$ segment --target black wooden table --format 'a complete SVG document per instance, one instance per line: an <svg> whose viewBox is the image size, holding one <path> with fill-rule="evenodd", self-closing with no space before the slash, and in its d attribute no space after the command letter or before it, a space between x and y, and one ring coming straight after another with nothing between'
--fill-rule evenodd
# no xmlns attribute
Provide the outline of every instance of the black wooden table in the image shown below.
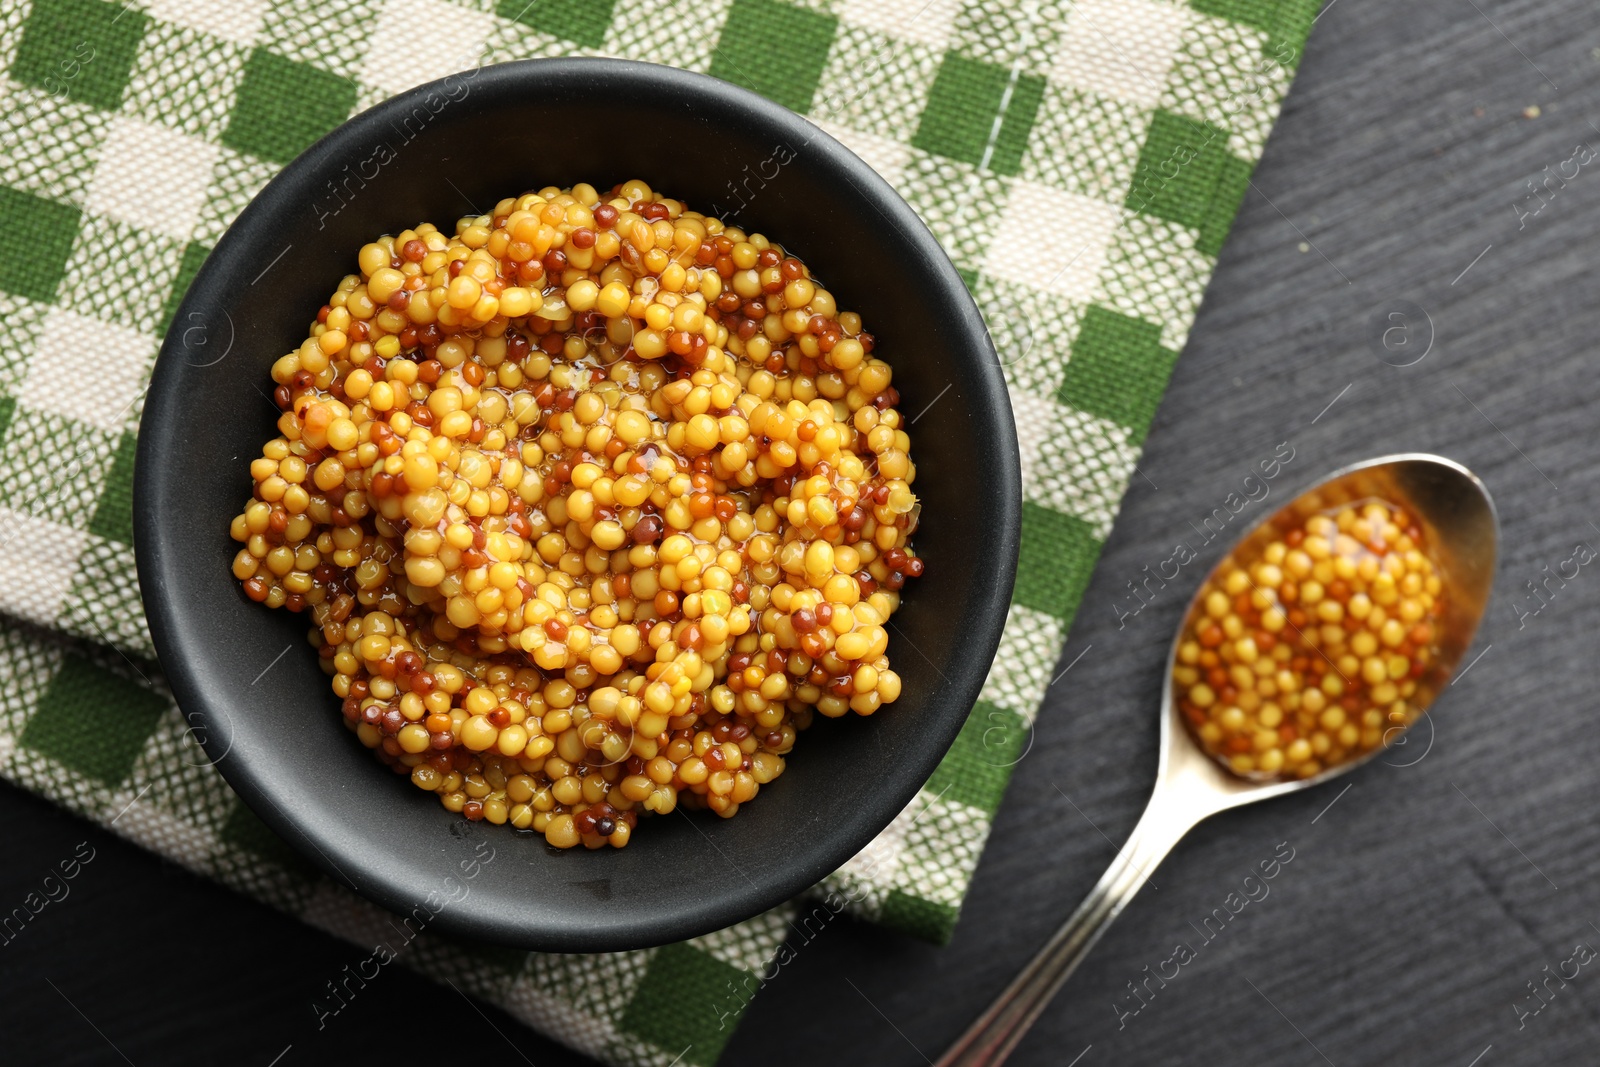
<svg viewBox="0 0 1600 1067"><path fill-rule="evenodd" d="M1586 566L1544 603L1527 590L1584 545L1600 550L1597 480L1600 306L1590 265L1600 257L1600 160L1543 185L1585 143L1600 149L1600 17L1578 0L1336 1L1319 19L1304 66L1228 245L1064 654L1081 659L1050 691L1031 751L1019 766L953 943L941 950L845 920L831 924L763 992L726 1052L724 1064L919 1063L935 1058L1093 884L1136 819L1153 779L1161 664L1188 589L1174 588L1119 628L1116 604L1128 580L1155 563L1282 441L1296 451L1276 491L1286 494L1345 462L1388 451L1428 450L1458 458L1488 480L1504 525L1500 576L1471 668L1449 689L1413 743L1334 786L1214 818L1178 847L1018 1050L1016 1064L1436 1065L1590 1063L1600 1058L1600 723L1600 566ZM0 952L0 1063L263 1064L332 1063L433 1056L432 1023L485 1033L480 1053L518 1062L456 995L400 970L312 1038L309 1006L321 981L361 952L173 867L23 793L0 788L7 861L0 869L0 899L22 898L39 872L88 839L99 855L66 899ZM1294 852L1269 889L1208 942L1196 927L1278 849ZM583 1062L492 1009L484 1013L539 1067ZM1173 980L1143 985L1182 941L1197 951Z"/></svg>

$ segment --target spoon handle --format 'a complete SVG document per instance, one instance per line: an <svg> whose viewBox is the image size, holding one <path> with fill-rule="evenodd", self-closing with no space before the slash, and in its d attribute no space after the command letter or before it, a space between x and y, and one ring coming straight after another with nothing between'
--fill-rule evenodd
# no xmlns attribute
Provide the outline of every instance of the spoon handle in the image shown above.
<svg viewBox="0 0 1600 1067"><path fill-rule="evenodd" d="M938 1062L936 1067L995 1067L1004 1062L1047 1005L1111 923L1149 878L1151 872L1185 833L1209 812L1188 810L1173 802L1172 792L1158 788L1124 848L1078 908L1035 957Z"/></svg>

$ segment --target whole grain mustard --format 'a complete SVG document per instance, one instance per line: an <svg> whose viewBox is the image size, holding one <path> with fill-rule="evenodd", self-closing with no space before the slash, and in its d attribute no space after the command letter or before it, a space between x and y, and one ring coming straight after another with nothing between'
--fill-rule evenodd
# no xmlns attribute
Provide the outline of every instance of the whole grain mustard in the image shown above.
<svg viewBox="0 0 1600 1067"><path fill-rule="evenodd" d="M273 365L279 433L250 465L253 496L233 522L234 574L251 600L307 613L346 726L389 767L464 816L540 832L557 847L627 845L641 813L702 806L729 817L777 776L812 715L872 714L901 694L885 650L903 582L924 570L907 541L917 525L916 472L890 371L863 325L782 248L629 181L602 194L589 185L524 194L443 232L428 223L366 244L298 348Z"/></svg>
<svg viewBox="0 0 1600 1067"><path fill-rule="evenodd" d="M1307 517L1259 545L1252 542L1220 565L1201 590L1185 624L1173 671L1173 693L1183 717L1206 751L1240 777L1302 779L1362 757L1397 736L1419 716L1429 700L1419 690L1437 665L1439 625L1446 609L1441 575L1425 548L1423 532L1403 509L1383 501L1366 500Z"/></svg>

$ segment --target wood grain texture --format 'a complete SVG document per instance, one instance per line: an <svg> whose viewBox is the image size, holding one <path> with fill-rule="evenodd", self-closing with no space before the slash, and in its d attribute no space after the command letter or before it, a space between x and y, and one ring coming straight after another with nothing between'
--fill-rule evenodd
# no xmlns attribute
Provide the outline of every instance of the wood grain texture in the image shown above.
<svg viewBox="0 0 1600 1067"><path fill-rule="evenodd" d="M1092 885L1136 819L1153 780L1161 663L1186 596L1225 546L1216 543L1165 594L1119 628L1115 605L1126 581L1159 560L1280 441L1295 446L1274 501L1349 461L1389 451L1433 450L1465 462L1488 481L1504 524L1501 570L1473 667L1443 698L1415 744L1331 787L1212 819L1182 844L1070 982L1012 1061L1020 1065L1481 1065L1592 1062L1600 1039L1600 960L1584 969L1520 1030L1514 1006L1582 940L1600 948L1600 730L1596 724L1600 563L1586 568L1537 615L1518 620L1526 582L1600 537L1596 484L1600 309L1590 268L1600 241L1600 161L1583 169L1532 218L1526 185L1600 132L1600 26L1578 0L1458 0L1384 5L1338 0L1323 16L1148 441L1146 453L1071 634L1061 666L1085 654L1051 690L1030 751L1019 766L952 945L939 950L840 918L803 947L757 999L724 1064L918 1063L935 1058ZM9 1061L81 1064L132 1063L268 1063L290 1044L282 1065L416 1053L416 1006L484 1036L483 1051L520 1062L456 995L398 970L319 1033L309 1005L324 981L363 953L172 868L14 790L0 790L10 860L0 872L0 904L23 896L51 864L87 836L101 851L73 891L0 952L0 1017ZM1195 929L1281 841L1296 851L1263 900L1249 905L1210 942ZM1433 345L1413 367L1386 366L1381 334L1404 301L1425 311L1409 340ZM1197 956L1119 1028L1117 1001L1182 942ZM484 1008L531 1063L582 1062Z"/></svg>

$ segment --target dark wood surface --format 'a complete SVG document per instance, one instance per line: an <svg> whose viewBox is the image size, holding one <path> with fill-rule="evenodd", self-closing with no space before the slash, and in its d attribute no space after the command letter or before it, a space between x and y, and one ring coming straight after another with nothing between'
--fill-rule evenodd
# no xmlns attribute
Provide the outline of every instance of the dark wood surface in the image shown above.
<svg viewBox="0 0 1600 1067"><path fill-rule="evenodd" d="M724 1064L919 1063L935 1058L1082 897L1136 820L1153 778L1161 665L1182 601L1220 546L1120 631L1114 606L1126 580L1158 560L1282 441L1296 452L1273 492L1286 495L1345 462L1399 449L1437 451L1465 462L1489 482L1504 525L1500 576L1471 670L1446 692L1415 744L1333 786L1217 817L1183 842L1063 991L1015 1056L1015 1064L1407 1065L1449 1067L1595 1062L1600 1039L1600 961L1592 961L1519 1026L1516 1006L1582 942L1600 949L1600 701L1600 566L1587 566L1537 615L1518 618L1526 584L1600 537L1595 471L1600 318L1591 271L1600 241L1600 161L1582 169L1532 218L1526 183L1600 137L1600 18L1577 0L1458 0L1389 4L1336 0L1319 21L1302 72L1241 213L1061 662L1083 655L1050 691L1032 749L1019 766L953 943L940 950L844 919L828 926L765 989L725 1054ZM433 1048L435 1024L480 1032L479 1054L546 1065L582 1062L488 1007L500 1039L452 992L397 969L318 1034L309 1006L323 980L362 953L120 842L31 796L0 788L8 861L0 867L0 900L21 899L50 866L87 838L99 855L60 902L0 952L0 1063L267 1064L293 1044L282 1065L410 1058ZM1194 928L1284 842L1295 854L1269 888L1208 944ZM1198 956L1119 1029L1117 1002L1185 941ZM1409 314L1412 367L1381 343L1392 311Z"/></svg>

